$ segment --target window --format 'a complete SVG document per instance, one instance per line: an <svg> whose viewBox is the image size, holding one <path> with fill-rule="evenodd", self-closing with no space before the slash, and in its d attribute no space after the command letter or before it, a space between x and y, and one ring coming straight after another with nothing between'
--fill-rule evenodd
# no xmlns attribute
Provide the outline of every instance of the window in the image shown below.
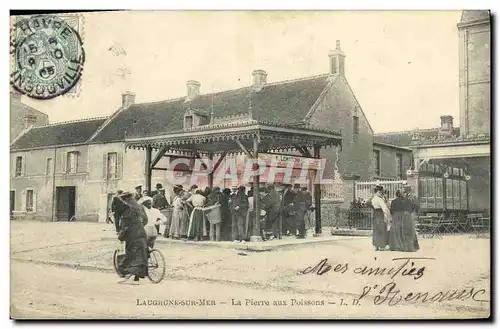
<svg viewBox="0 0 500 329"><path fill-rule="evenodd" d="M117 157L117 153L115 152L113 153L108 153L107 156L107 178L109 179L113 179L117 178L118 168Z"/></svg>
<svg viewBox="0 0 500 329"><path fill-rule="evenodd" d="M355 116L353 116L353 133L354 135L358 135L359 133L359 117Z"/></svg>
<svg viewBox="0 0 500 329"><path fill-rule="evenodd" d="M188 129L192 128L193 126L193 116L186 116L185 119L185 128Z"/></svg>
<svg viewBox="0 0 500 329"><path fill-rule="evenodd" d="M402 155L400 154L396 154L396 167L397 177L400 179L402 179L403 175L403 168Z"/></svg>
<svg viewBox="0 0 500 329"><path fill-rule="evenodd" d="M378 150L374 150L373 153L373 161L374 173L376 176L380 176L380 151Z"/></svg>
<svg viewBox="0 0 500 329"><path fill-rule="evenodd" d="M46 165L46 174L48 175L52 173L53 167L53 159L51 158L47 158Z"/></svg>
<svg viewBox="0 0 500 329"><path fill-rule="evenodd" d="M102 176L103 180L107 181L108 180L121 179L123 170L123 159L121 153L113 152L103 153L103 164L102 169L103 167Z"/></svg>
<svg viewBox="0 0 500 329"><path fill-rule="evenodd" d="M435 178L436 184L435 192L436 196L436 208L440 209L443 208L443 179L441 178Z"/></svg>
<svg viewBox="0 0 500 329"><path fill-rule="evenodd" d="M19 177L22 176L23 172L23 160L22 156L18 156L19 157L16 157L15 173L15 177Z"/></svg>
<svg viewBox="0 0 500 329"><path fill-rule="evenodd" d="M27 190L26 193L26 212L33 212L34 210L34 191L32 190Z"/></svg>
<svg viewBox="0 0 500 329"><path fill-rule="evenodd" d="M68 152L67 155L67 165L66 172L69 173L75 173L77 172L78 160L78 152Z"/></svg>

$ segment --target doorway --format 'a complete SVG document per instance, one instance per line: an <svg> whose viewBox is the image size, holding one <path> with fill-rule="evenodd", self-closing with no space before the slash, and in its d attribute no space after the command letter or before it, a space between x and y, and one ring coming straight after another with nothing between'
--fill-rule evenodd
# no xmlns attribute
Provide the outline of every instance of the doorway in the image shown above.
<svg viewBox="0 0 500 329"><path fill-rule="evenodd" d="M65 187L56 187L56 217L58 221L68 221L72 219L75 215L76 207L76 186L67 186Z"/></svg>
<svg viewBox="0 0 500 329"><path fill-rule="evenodd" d="M13 213L15 209L15 192L16 191L12 190L10 192L10 215L12 218L13 214Z"/></svg>

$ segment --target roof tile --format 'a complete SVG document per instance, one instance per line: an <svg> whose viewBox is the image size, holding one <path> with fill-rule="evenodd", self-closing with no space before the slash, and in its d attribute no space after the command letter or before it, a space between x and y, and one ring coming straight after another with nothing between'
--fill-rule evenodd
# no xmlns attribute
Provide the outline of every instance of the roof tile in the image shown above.
<svg viewBox="0 0 500 329"><path fill-rule="evenodd" d="M85 143L93 134L106 120L106 118L98 118L94 119L90 119L60 123L37 127L33 127L18 139L11 145L11 150L18 150L45 147L49 147L74 144Z"/></svg>
<svg viewBox="0 0 500 329"><path fill-rule="evenodd" d="M259 91L254 91L252 86L210 94L200 95L191 102L185 102L185 98L181 98L151 103L135 104L117 114L91 142L107 142L123 140L125 137L152 136L183 129L183 121L184 113L190 108L204 111L210 113L213 105L213 112L216 117L248 113L250 105L254 118L260 121L289 124L298 122L304 119L306 115L328 84L328 75L322 75L307 78L267 84Z"/></svg>

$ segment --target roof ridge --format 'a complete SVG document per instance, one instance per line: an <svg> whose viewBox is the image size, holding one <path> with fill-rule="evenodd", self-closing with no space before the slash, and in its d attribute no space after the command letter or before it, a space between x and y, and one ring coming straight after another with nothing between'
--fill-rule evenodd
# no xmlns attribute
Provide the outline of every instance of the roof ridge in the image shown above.
<svg viewBox="0 0 500 329"><path fill-rule="evenodd" d="M331 74L325 73L311 76L295 78L284 80L267 83L262 87L264 88L267 86L272 86L290 83L302 81L310 80L322 77L327 77ZM206 96L215 95L227 92L231 92L239 90L248 89L252 88L252 85L245 86L231 89L227 89L220 91L200 94L198 97ZM186 98L186 96L181 96L183 97L179 97L151 102L137 103L131 106L142 105L149 104L147 105L162 103L169 103L182 100Z"/></svg>
<svg viewBox="0 0 500 329"><path fill-rule="evenodd" d="M104 120L108 119L108 116L105 116L101 117L96 117L90 118L78 119L66 121L58 122L40 126L34 126L33 129L43 128L47 127L51 127L55 126L68 124L80 122L87 122L100 120Z"/></svg>
<svg viewBox="0 0 500 329"><path fill-rule="evenodd" d="M388 132L378 133L374 133L375 136L389 135L393 135L405 133L411 133L415 131L422 132L427 132L435 130L439 130L439 126L435 128L414 129L399 131Z"/></svg>

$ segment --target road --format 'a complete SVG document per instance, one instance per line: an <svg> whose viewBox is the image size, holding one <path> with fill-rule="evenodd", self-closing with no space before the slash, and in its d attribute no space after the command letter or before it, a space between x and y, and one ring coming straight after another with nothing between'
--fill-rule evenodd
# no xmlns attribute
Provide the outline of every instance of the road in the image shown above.
<svg viewBox="0 0 500 329"><path fill-rule="evenodd" d="M11 226L11 317L16 318L61 319L119 319L123 318L184 319L309 318L321 319L446 318L465 318L488 317L490 303L476 301L471 298L444 300L440 302L403 301L394 306L388 306L389 297L382 305L374 305L378 294L380 301L388 292L380 293L380 287L394 282L403 295L428 292L431 297L441 292L474 289L476 300L489 300L489 240L457 236L446 237L442 240L421 240L421 250L413 254L371 251L370 238L346 238L327 244L311 244L269 252L253 253L224 248L210 248L189 245L157 243L168 263L168 275L158 286L145 280L138 285L118 283L119 279L112 270L111 256L117 242L101 239L113 233L99 224L83 224L60 226L16 223ZM406 260L393 260L402 257L425 258L411 260L404 268L407 274L416 274L418 269L425 267L419 278L415 280L418 275L402 275L402 271L393 277L386 275L360 275L360 268L387 268L400 266ZM332 269L323 275L299 273L304 269L313 267L325 258ZM360 299L367 286L373 288ZM412 263L416 270L411 272Z"/></svg>

